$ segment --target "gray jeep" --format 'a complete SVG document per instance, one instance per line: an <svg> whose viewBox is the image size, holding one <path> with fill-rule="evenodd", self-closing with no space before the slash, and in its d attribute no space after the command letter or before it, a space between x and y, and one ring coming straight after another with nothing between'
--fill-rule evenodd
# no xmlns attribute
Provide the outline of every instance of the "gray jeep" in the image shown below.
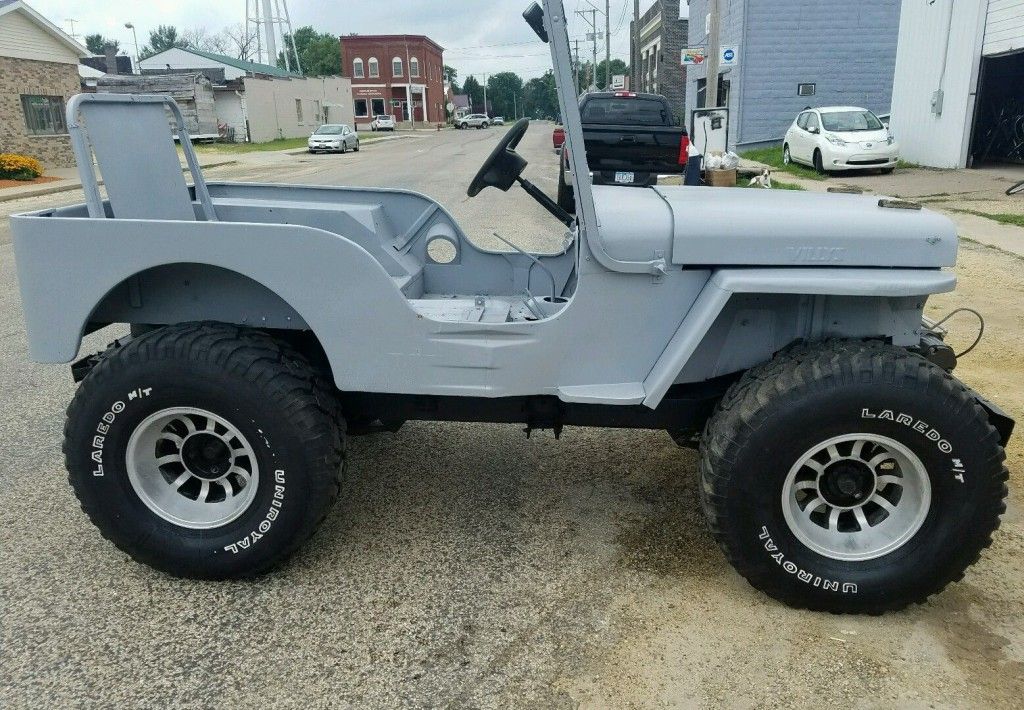
<svg viewBox="0 0 1024 710"><path fill-rule="evenodd" d="M86 204L14 216L12 226L31 357L46 364L75 362L84 335L114 323L130 325L131 337L71 366L79 387L68 411L64 449L72 487L101 533L138 561L178 576L221 580L259 574L282 562L311 536L339 493L347 436L396 429L409 420L508 422L561 434L565 426L664 429L680 446L700 448L701 497L712 531L734 567L756 587L791 605L836 612L879 613L925 599L961 577L992 539L1007 496L1004 449L1014 422L952 375L957 357L922 315L928 296L954 290L958 237L951 221L914 205L863 196L679 187L631 188L578 184L574 218L522 176L527 163L515 150L529 125L521 120L504 136L468 190L521 186L565 225L564 249L550 254L487 251L472 244L446 210L426 196L399 190L206 183L188 141L182 141L195 185L185 184L166 112L183 128L182 114L169 98L98 95L78 96L68 104L68 122L86 191ZM551 49L573 172L588 174L562 0L547 0L524 17ZM102 199L92 168L95 155L109 198Z"/></svg>

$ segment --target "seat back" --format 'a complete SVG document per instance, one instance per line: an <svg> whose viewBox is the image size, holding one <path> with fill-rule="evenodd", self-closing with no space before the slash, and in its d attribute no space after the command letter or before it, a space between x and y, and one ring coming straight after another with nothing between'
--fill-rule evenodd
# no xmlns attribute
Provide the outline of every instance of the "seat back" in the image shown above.
<svg viewBox="0 0 1024 710"><path fill-rule="evenodd" d="M179 107L170 97L108 94L82 94L69 100L67 122L91 218L104 218L108 216L103 206L93 165L93 156L105 185L113 218L129 219L193 221L197 218L185 179L168 117L168 110L177 125L177 133L195 184L196 195L202 205L206 219L213 221L216 215Z"/></svg>

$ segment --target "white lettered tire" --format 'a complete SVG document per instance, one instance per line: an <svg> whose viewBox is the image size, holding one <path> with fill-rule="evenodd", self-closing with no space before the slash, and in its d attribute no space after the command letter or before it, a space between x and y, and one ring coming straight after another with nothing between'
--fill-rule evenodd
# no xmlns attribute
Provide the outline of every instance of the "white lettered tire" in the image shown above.
<svg viewBox="0 0 1024 710"><path fill-rule="evenodd" d="M228 579L262 574L286 559L314 533L337 497L344 458L344 428L330 387L306 360L283 344L261 333L217 324L195 324L157 329L107 352L81 384L68 410L64 448L70 480L84 510L103 535L137 561L176 576L203 579Z"/></svg>
<svg viewBox="0 0 1024 710"><path fill-rule="evenodd" d="M793 348L766 365L750 371L728 393L707 426L701 445L701 495L710 528L731 563L753 586L792 606L840 613L881 613L921 602L961 578L989 544L1005 507L1007 473L1001 438L973 393L948 373L914 353L882 343L834 341Z"/></svg>

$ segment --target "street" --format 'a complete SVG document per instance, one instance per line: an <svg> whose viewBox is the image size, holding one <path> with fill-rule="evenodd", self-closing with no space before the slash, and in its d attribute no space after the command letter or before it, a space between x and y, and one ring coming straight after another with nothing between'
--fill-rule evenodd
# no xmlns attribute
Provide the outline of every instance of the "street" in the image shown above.
<svg viewBox="0 0 1024 710"><path fill-rule="evenodd" d="M1024 521L1020 513L1024 447L1019 433L1009 449L1011 505L992 546L962 580L925 605L881 618L843 617L791 610L753 590L731 569L706 528L697 495L695 452L677 447L666 433L568 428L560 441L543 431L528 440L517 426L411 423L397 433L351 439L350 471L338 505L316 536L290 563L265 578L239 584L179 581L138 565L101 537L82 513L66 480L61 445L64 411L74 391L68 366L39 366L28 361L7 215L82 200L80 191L0 204L0 431L5 449L0 466L0 506L6 518L0 547L0 707L565 707L787 707L798 705L853 707L1012 707L1024 696ZM345 155L254 154L207 173L208 180L383 186L422 191L442 202L476 243L498 249L495 230L528 250L551 250L561 244L564 229L518 188L466 198L466 186L505 130L424 132ZM962 246L960 289L929 304L931 317L968 304L987 316L986 338L956 374L1024 422L1024 283L1021 258L967 241ZM535 123L518 150L531 162L525 176L554 196L558 159L551 149L551 123ZM968 319L951 322L957 348L971 343L975 327ZM103 331L88 338L84 351L99 350L119 333Z"/></svg>

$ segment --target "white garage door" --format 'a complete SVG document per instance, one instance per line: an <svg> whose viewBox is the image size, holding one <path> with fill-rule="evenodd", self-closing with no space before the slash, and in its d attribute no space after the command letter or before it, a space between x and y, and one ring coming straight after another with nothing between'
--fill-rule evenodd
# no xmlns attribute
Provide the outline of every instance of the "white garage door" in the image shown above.
<svg viewBox="0 0 1024 710"><path fill-rule="evenodd" d="M984 47L984 56L990 56L997 55L1024 49L1024 0L990 0L989 5Z"/></svg>

